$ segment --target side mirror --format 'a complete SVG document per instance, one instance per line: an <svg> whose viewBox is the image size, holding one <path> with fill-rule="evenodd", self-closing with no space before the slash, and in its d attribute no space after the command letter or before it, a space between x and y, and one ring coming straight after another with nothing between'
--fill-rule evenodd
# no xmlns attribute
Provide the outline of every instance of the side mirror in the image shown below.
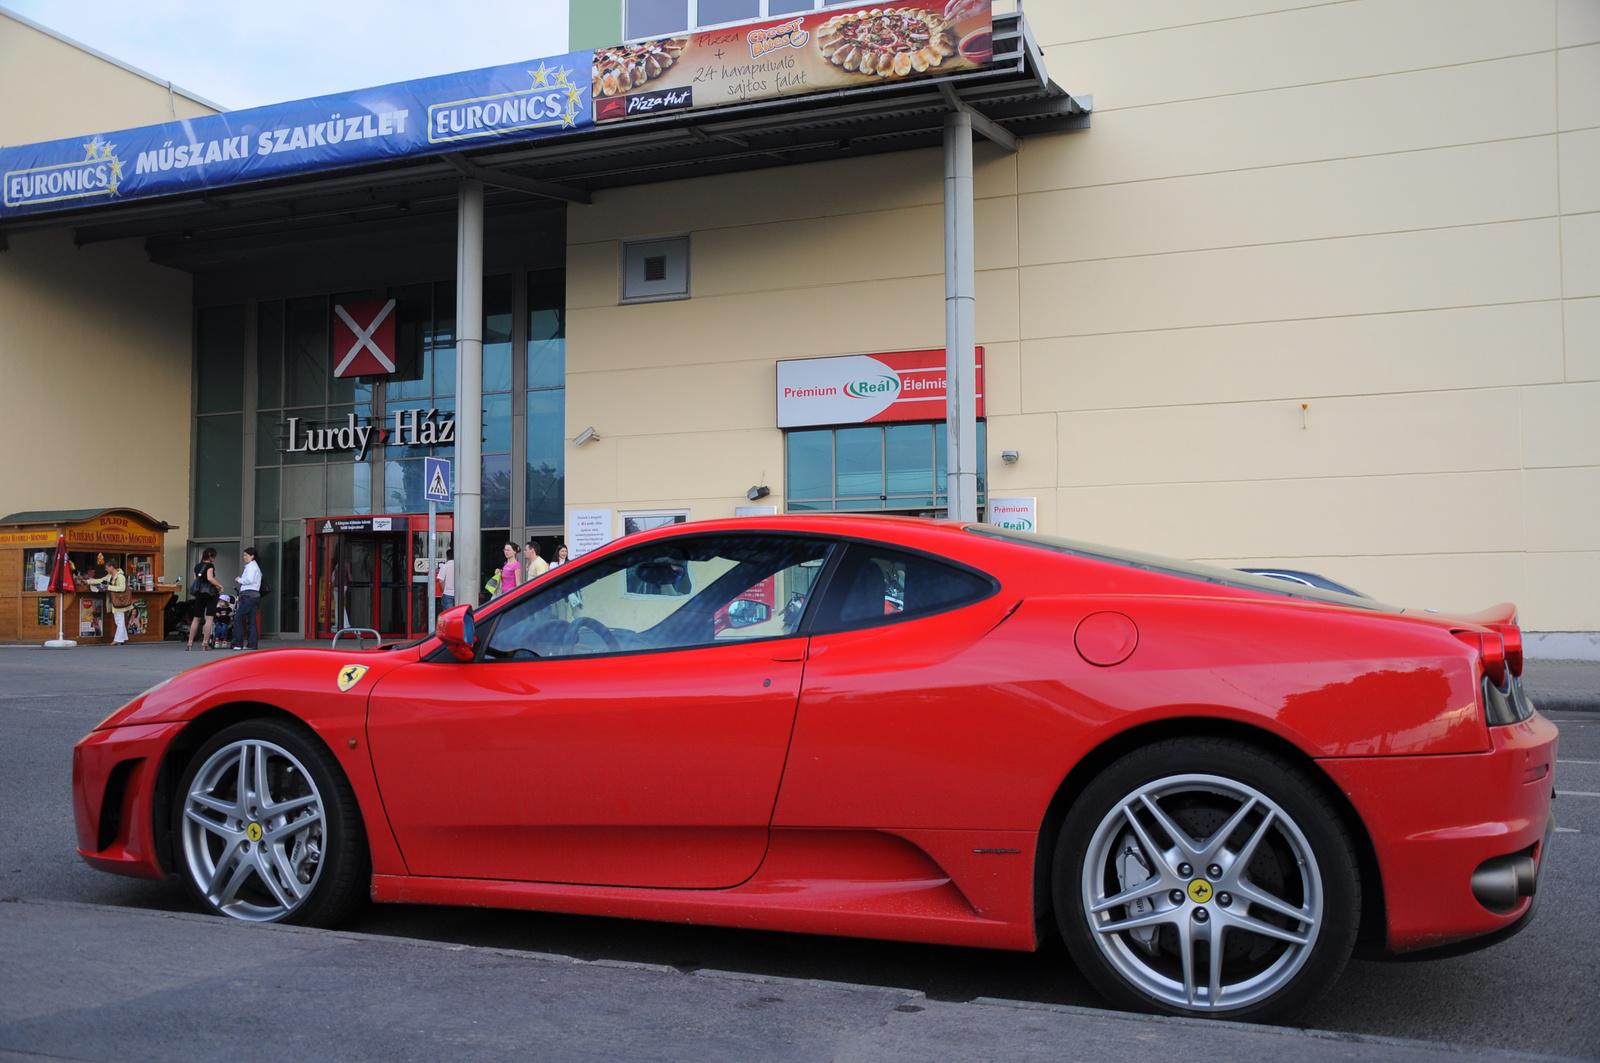
<svg viewBox="0 0 1600 1063"><path fill-rule="evenodd" d="M727 607L727 614L730 626L737 629L765 622L770 618L770 608L766 603L744 599L734 601Z"/></svg>
<svg viewBox="0 0 1600 1063"><path fill-rule="evenodd" d="M465 662L473 660L475 653L475 626L472 607L468 605L461 605L448 610L438 618L436 633L457 660Z"/></svg>

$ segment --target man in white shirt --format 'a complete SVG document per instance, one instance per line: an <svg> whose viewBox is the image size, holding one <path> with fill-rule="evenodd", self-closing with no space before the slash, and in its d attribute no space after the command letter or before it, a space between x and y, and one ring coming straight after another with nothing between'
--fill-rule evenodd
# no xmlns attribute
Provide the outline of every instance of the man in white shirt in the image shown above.
<svg viewBox="0 0 1600 1063"><path fill-rule="evenodd" d="M236 580L239 590L239 601L233 627L232 649L258 650L260 597L262 574L257 561L257 550L253 547L246 547L243 552L244 568Z"/></svg>
<svg viewBox="0 0 1600 1063"><path fill-rule="evenodd" d="M447 550L445 562L439 567L439 577L441 584L441 611L448 610L455 606L455 594L453 548Z"/></svg>

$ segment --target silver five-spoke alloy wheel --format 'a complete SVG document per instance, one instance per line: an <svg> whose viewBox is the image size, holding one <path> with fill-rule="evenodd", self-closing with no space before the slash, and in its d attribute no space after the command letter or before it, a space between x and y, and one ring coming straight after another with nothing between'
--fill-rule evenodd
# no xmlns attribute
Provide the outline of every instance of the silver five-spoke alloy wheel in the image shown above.
<svg viewBox="0 0 1600 1063"><path fill-rule="evenodd" d="M1250 785L1215 774L1173 774L1137 787L1113 805L1093 832L1081 872L1082 909L1091 937L1111 966L1130 984L1157 1001L1187 1012L1226 1013L1263 1001L1289 985L1309 959L1323 923L1325 899L1316 857L1300 826L1272 799Z"/></svg>
<svg viewBox="0 0 1600 1063"><path fill-rule="evenodd" d="M218 911L241 920L263 922L284 920L303 904L317 885L326 848L324 800L306 767L293 754L272 741L253 739L233 741L215 750L196 771L182 802L182 851L190 881Z"/></svg>

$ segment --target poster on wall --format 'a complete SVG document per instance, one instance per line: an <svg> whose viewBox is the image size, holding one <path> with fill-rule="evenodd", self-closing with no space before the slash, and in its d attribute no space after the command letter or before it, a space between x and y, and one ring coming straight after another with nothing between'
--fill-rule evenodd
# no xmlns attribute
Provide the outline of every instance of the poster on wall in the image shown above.
<svg viewBox="0 0 1600 1063"><path fill-rule="evenodd" d="M149 618L147 601L142 598L136 598L133 604L133 608L127 614L127 632L130 636L146 634L149 629Z"/></svg>
<svg viewBox="0 0 1600 1063"><path fill-rule="evenodd" d="M1035 497L1012 497L1010 498L990 498L988 502L988 524L1015 531L1033 532L1037 530Z"/></svg>
<svg viewBox="0 0 1600 1063"><path fill-rule="evenodd" d="M103 638L103 600L98 597L79 597L79 638Z"/></svg>
<svg viewBox="0 0 1600 1063"><path fill-rule="evenodd" d="M42 627L56 627L56 600L52 598L41 598L37 600L37 624Z"/></svg>
<svg viewBox="0 0 1600 1063"><path fill-rule="evenodd" d="M598 122L823 91L889 84L921 75L946 74L979 68L993 59L991 0L890 0L870 8L816 11L598 49L594 53L591 93Z"/></svg>
<svg viewBox="0 0 1600 1063"><path fill-rule="evenodd" d="M943 348L821 358L786 360L777 362L777 421L780 428L826 425L944 420L946 416L946 352ZM984 348L976 347L976 416L984 418Z"/></svg>
<svg viewBox="0 0 1600 1063"><path fill-rule="evenodd" d="M570 510L567 516L567 530L566 539L570 559L574 560L589 552L605 545L612 540L612 511L608 509Z"/></svg>

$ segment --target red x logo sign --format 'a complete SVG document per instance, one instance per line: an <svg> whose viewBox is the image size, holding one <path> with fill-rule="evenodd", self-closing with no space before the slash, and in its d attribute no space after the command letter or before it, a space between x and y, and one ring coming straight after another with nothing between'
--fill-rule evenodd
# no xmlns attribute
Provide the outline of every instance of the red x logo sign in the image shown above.
<svg viewBox="0 0 1600 1063"><path fill-rule="evenodd" d="M335 305L334 340L335 366L333 375L337 378L391 373L395 371L395 327L393 313L397 300L390 299L385 302L373 302Z"/></svg>

